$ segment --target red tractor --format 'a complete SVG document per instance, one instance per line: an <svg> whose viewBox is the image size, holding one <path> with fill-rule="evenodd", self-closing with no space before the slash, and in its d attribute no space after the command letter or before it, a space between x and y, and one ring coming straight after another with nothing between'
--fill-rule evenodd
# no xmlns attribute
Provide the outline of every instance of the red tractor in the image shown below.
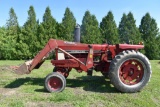
<svg viewBox="0 0 160 107"><path fill-rule="evenodd" d="M54 52L56 55L55 54L56 58L51 60L52 65L55 66L53 72L46 76L45 83L45 88L50 92L58 92L63 91L66 85L66 79L69 75L69 74L73 67L75 69L79 72L85 71L88 75L92 75L93 70L96 71L100 71L104 76L108 76L111 82L114 86L116 88L122 92L127 92L129 93L136 92L142 89L148 82L151 76L151 68L150 63L146 56L145 56L137 50L142 49L144 46L141 44L137 45L125 44L119 44L113 45L105 44L99 45L101 44L84 44L76 42L69 42L60 40L50 39L44 48L31 60L26 62L18 68L15 72L19 74L28 74L34 69L38 69L41 65L49 55L50 54Z"/></svg>

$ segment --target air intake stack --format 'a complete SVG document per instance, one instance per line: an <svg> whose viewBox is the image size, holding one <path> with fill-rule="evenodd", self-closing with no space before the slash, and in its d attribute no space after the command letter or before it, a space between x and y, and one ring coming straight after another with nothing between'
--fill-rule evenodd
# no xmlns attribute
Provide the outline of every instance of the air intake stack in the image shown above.
<svg viewBox="0 0 160 107"><path fill-rule="evenodd" d="M80 25L78 23L75 28L74 35L74 42L80 42Z"/></svg>

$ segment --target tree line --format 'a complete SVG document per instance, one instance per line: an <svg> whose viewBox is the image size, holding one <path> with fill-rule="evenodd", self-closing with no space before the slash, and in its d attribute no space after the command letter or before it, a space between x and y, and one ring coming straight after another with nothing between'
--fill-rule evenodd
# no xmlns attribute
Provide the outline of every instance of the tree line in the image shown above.
<svg viewBox="0 0 160 107"><path fill-rule="evenodd" d="M37 52L41 50L50 38L59 39L69 41L73 41L74 35L74 29L76 24L76 20L71 10L67 7L65 11L64 16L62 19L62 22L58 23L54 17L52 16L50 8L46 7L45 13L44 13L42 22L36 19L36 14L33 6L30 6L28 12L28 17L26 21L23 26L19 25L17 16L13 8L10 9L9 14L9 18L6 23L6 25L0 27L0 59L3 60L8 59L10 60L29 59L33 58L37 53ZM146 13L142 18L139 27L136 26L136 21L131 11L127 14L123 14L120 23L119 21L119 26L116 25L112 11L109 11L106 16L103 17L101 22L99 23L95 15L92 14L87 10L84 14L82 21L81 30L81 42L90 44L94 43L101 44L106 42L110 44L126 43L137 44L141 41L145 42L144 43L145 47L141 52L145 54L150 60L156 59L160 59L160 35L158 27L155 19L151 17L149 13Z"/></svg>

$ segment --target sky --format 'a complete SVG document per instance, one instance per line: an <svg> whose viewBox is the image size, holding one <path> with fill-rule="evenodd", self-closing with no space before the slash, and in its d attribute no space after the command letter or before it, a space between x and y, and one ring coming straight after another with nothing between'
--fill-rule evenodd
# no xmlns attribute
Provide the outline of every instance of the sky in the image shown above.
<svg viewBox="0 0 160 107"><path fill-rule="evenodd" d="M33 5L36 13L36 17L41 23L43 15L47 6L49 6L51 10L52 14L53 17L59 22L61 22L64 15L64 14L66 7L69 7L70 9L73 13L75 17L78 24L81 24L85 11L89 10L91 13L95 15L99 23L100 22L101 22L103 17L107 15L108 11L112 11L115 20L117 25L118 26L123 14L124 13L128 14L128 12L132 12L136 21L137 28L140 24L140 22L143 16L148 12L149 12L151 16L155 19L157 23L159 28L160 28L160 0L0 0L0 26L4 26L9 18L9 11L11 7L14 8L16 14L18 18L18 21L21 27L27 21L28 15L28 11L30 6Z"/></svg>

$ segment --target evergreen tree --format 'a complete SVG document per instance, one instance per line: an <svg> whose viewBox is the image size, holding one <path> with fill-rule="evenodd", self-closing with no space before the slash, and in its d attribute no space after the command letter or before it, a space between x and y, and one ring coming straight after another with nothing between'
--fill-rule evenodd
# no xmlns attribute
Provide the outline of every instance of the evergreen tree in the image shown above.
<svg viewBox="0 0 160 107"><path fill-rule="evenodd" d="M37 34L38 40L40 44L40 46L36 48L38 48L38 50L41 50L47 42L49 39L49 38L45 31L45 27L44 29L42 22L41 25L40 23L37 30ZM46 30L47 30L47 29L46 28Z"/></svg>
<svg viewBox="0 0 160 107"><path fill-rule="evenodd" d="M19 27L17 18L16 13L15 13L13 8L11 8L9 12L9 18L6 23L6 29L3 29L4 33L5 32L2 37L1 40L2 41L1 44L2 42L1 47L1 57L4 59L16 59L17 55L16 47L18 32L19 34Z"/></svg>
<svg viewBox="0 0 160 107"><path fill-rule="evenodd" d="M37 25L36 14L33 6L30 6L29 9L28 14L28 18L25 24L24 23L24 27L26 30L30 30L30 29L34 32L32 33L36 33L38 24Z"/></svg>
<svg viewBox="0 0 160 107"><path fill-rule="evenodd" d="M14 36L14 38L15 40L17 36L19 31L19 27L18 20L16 14L17 13L15 13L13 8L11 8L9 12L9 19L8 19L6 24L8 31L8 35L10 36Z"/></svg>
<svg viewBox="0 0 160 107"><path fill-rule="evenodd" d="M146 13L146 15L142 17L141 23L139 27L139 30L143 39L145 44L145 49L144 47L145 51L145 55L150 59L158 59L160 53L159 52L159 45L157 37L158 37L159 30L157 26L157 24L155 20L156 19L151 18L150 14L148 13Z"/></svg>
<svg viewBox="0 0 160 107"><path fill-rule="evenodd" d="M44 14L43 19L42 25L45 31L45 35L43 36L47 36L43 38L45 39L43 39L45 43L51 38L57 39L55 38L57 38L56 33L56 21L51 14L51 11L49 7L47 7Z"/></svg>
<svg viewBox="0 0 160 107"><path fill-rule="evenodd" d="M38 23L36 19L36 14L33 6L30 6L28 13L28 18L25 24L24 25L24 29L22 29L23 37L24 35L23 40L24 40L23 42L27 44L29 47L29 53L30 53L28 58L30 58L34 57L37 52L39 51L38 48L40 44L37 38L37 33Z"/></svg>
<svg viewBox="0 0 160 107"><path fill-rule="evenodd" d="M74 36L74 29L76 24L76 20L73 14L68 7L67 7L65 11L64 16L62 20L62 24L61 29L62 27L64 31L63 38L65 40L72 41Z"/></svg>
<svg viewBox="0 0 160 107"><path fill-rule="evenodd" d="M64 30L65 28L62 23L58 23L57 21L56 26L56 30L57 38L63 40L65 40L64 36L65 32Z"/></svg>
<svg viewBox="0 0 160 107"><path fill-rule="evenodd" d="M116 44L119 43L118 32L118 30L115 22L114 17L111 11L109 11L107 15L103 18L101 23L100 24L101 34L103 37L103 39L108 41L112 43L112 44Z"/></svg>
<svg viewBox="0 0 160 107"><path fill-rule="evenodd" d="M158 46L158 51L157 56L158 54L158 60L160 60L160 34L159 34L156 39L157 41L157 43L156 43Z"/></svg>
<svg viewBox="0 0 160 107"><path fill-rule="evenodd" d="M99 25L97 20L95 16L96 15L91 15L89 11L86 11L82 21L81 31L81 35L82 39L81 37L83 43L90 43L88 44L97 43L102 43L102 37L100 35Z"/></svg>
<svg viewBox="0 0 160 107"><path fill-rule="evenodd" d="M6 39L5 41L6 37L7 33L6 35L7 31L6 30L4 27L0 27L0 59L5 59L5 52L4 52L6 49L6 45L5 47L6 43ZM7 45L8 45L8 44L7 43Z"/></svg>
<svg viewBox="0 0 160 107"><path fill-rule="evenodd" d="M127 14L129 15L123 14L123 18L122 16L121 21L119 25L119 35L121 42L131 43L134 44L138 44L141 40L140 32L139 31L137 27L136 26L136 21L135 21L132 13L130 12Z"/></svg>
<svg viewBox="0 0 160 107"><path fill-rule="evenodd" d="M0 27L0 43L2 43L3 36L4 38L6 35L6 31L5 27ZM0 44L0 46L1 46L1 45Z"/></svg>
<svg viewBox="0 0 160 107"><path fill-rule="evenodd" d="M0 27L0 50L1 50L3 42L3 40L5 29L4 27ZM1 55L2 51L0 51L0 60L2 56Z"/></svg>
<svg viewBox="0 0 160 107"><path fill-rule="evenodd" d="M56 21L51 14L51 11L49 7L47 7L43 16L43 22L40 24L39 25L37 30L37 34L40 45L41 46L37 47L39 50L43 48L46 43L47 43L50 38L57 39L56 30Z"/></svg>
<svg viewBox="0 0 160 107"><path fill-rule="evenodd" d="M119 29L118 27L120 41L121 43L124 42L126 42L125 38L126 38L127 32L126 33L127 26L126 28L127 15L124 13L119 24ZM124 40L125 40L125 41L124 41Z"/></svg>

